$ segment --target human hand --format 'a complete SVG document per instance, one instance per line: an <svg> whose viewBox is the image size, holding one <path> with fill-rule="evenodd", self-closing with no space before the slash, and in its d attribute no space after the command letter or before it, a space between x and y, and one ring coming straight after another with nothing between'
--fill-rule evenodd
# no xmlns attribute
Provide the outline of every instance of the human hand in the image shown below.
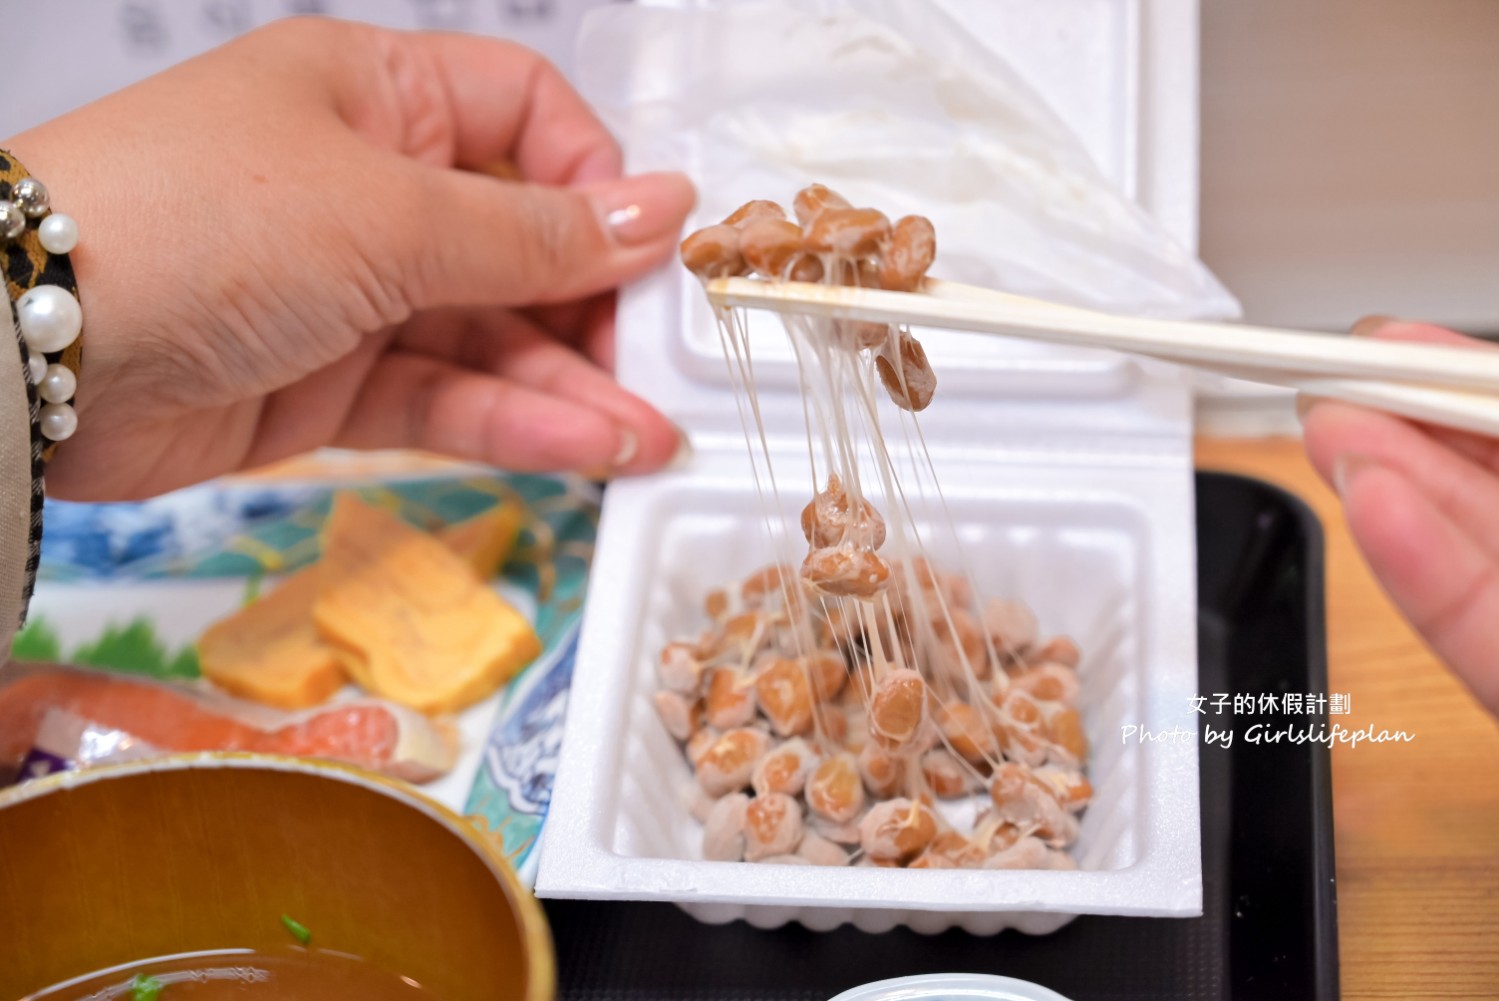
<svg viewBox="0 0 1499 1001"><path fill-rule="evenodd" d="M48 467L49 491L76 498L114 499L144 496L323 446L418 448L513 469L632 473L661 467L684 445L678 429L612 380L613 290L669 258L694 197L689 181L672 173L621 179L619 149L580 98L540 56L513 44L470 36L397 32L322 18L279 22L3 143L50 189L53 205L78 219L82 237L72 256L84 312L84 365L76 401L80 427ZM480 172L511 163L526 183Z"/></svg>
<svg viewBox="0 0 1499 1001"><path fill-rule="evenodd" d="M1499 713L1499 440L1425 425L1331 401L1315 400L1303 415L1305 447L1313 465L1341 496L1350 530L1375 575L1403 614L1491 712ZM1370 317L1355 326L1354 334L1397 340L1489 347L1469 338L1435 326Z"/></svg>

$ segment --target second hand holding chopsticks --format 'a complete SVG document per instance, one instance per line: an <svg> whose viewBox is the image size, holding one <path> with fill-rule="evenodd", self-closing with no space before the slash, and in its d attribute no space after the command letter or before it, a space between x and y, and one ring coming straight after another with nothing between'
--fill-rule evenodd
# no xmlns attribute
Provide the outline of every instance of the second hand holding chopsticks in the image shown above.
<svg viewBox="0 0 1499 1001"><path fill-rule="evenodd" d="M1499 353L1449 346L1355 339L1251 326L1127 317L1062 306L957 283L928 280L923 293L902 293L852 287L728 278L708 282L708 297L715 306L768 309L773 311L1025 337L1043 341L1135 353L1312 394L1341 399L1435 424L1499 436Z"/></svg>

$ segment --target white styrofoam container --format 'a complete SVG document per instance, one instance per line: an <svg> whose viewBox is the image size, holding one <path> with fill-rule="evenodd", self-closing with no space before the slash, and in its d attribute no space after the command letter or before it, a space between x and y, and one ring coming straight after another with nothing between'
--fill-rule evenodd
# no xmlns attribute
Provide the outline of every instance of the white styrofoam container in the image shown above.
<svg viewBox="0 0 1499 1001"><path fill-rule="evenodd" d="M771 537L713 327L695 280L668 267L625 293L619 312L619 378L689 430L698 456L688 469L613 485L606 494L562 753L543 841L536 891L544 897L671 900L704 921L746 920L768 928L793 920L818 930L849 922L869 932L888 929L1050 932L1080 913L1187 916L1202 910L1196 742L1126 743L1121 727L1195 730L1190 707L1196 683L1195 574L1189 394L1185 387L1116 356L919 330L943 388L921 420L953 531L931 486L907 482L917 523L939 563L968 567L981 593L1020 596L1035 608L1046 632L1071 633L1083 647L1081 708L1093 752L1088 769L1096 791L1074 850L1078 871L970 871L797 868L702 861L701 830L684 805L690 769L651 709L656 651L669 639L698 630L702 594L789 552L795 541ZM1033 56L1012 60L1075 127L1115 179L1179 222L1182 208L1170 182L1193 157L1193 85L1172 96L1154 82L1195 80L1195 6L1182 0L1007 0L982 4L943 0L982 35L986 19L1004 53L1079 47L1088 56L1049 76ZM794 513L811 493L796 385L773 319L751 331L781 513ZM709 196L695 226L727 210ZM704 163L675 164L702 178Z"/></svg>

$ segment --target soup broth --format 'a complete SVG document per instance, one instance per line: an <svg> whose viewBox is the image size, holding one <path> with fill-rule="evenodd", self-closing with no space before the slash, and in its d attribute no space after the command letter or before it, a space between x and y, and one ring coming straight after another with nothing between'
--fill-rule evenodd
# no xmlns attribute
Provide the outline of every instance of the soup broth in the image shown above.
<svg viewBox="0 0 1499 1001"><path fill-rule="evenodd" d="M437 996L416 982L354 956L330 950L289 947L279 951L235 950L152 959L81 977L31 995L22 1001L223 1001L240 998L246 1001L327 1001L344 997L364 1001L437 1001Z"/></svg>

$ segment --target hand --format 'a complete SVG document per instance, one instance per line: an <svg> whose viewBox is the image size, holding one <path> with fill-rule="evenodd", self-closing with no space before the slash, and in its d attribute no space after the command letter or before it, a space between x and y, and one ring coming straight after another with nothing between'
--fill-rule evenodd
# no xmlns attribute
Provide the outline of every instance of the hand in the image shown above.
<svg viewBox="0 0 1499 1001"><path fill-rule="evenodd" d="M55 495L100 499L144 496L323 446L418 448L513 469L633 473L661 467L683 446L678 429L612 380L613 290L669 258L695 194L685 178L671 173L620 179L620 151L582 101L542 57L506 42L457 35L402 33L328 19L282 21L4 143L50 189L54 207L77 218L82 236L73 256L84 314L84 364L77 398L80 426L48 468L47 485ZM500 180L492 171L509 163L526 181Z"/></svg>
<svg viewBox="0 0 1499 1001"><path fill-rule="evenodd" d="M1432 427L1330 401L1318 400L1304 413L1305 445L1312 463L1341 496L1352 535L1376 576L1405 616L1491 712L1499 713L1499 440ZM1353 333L1389 339L1486 347L1480 342L1432 325L1369 318L1357 324Z"/></svg>

